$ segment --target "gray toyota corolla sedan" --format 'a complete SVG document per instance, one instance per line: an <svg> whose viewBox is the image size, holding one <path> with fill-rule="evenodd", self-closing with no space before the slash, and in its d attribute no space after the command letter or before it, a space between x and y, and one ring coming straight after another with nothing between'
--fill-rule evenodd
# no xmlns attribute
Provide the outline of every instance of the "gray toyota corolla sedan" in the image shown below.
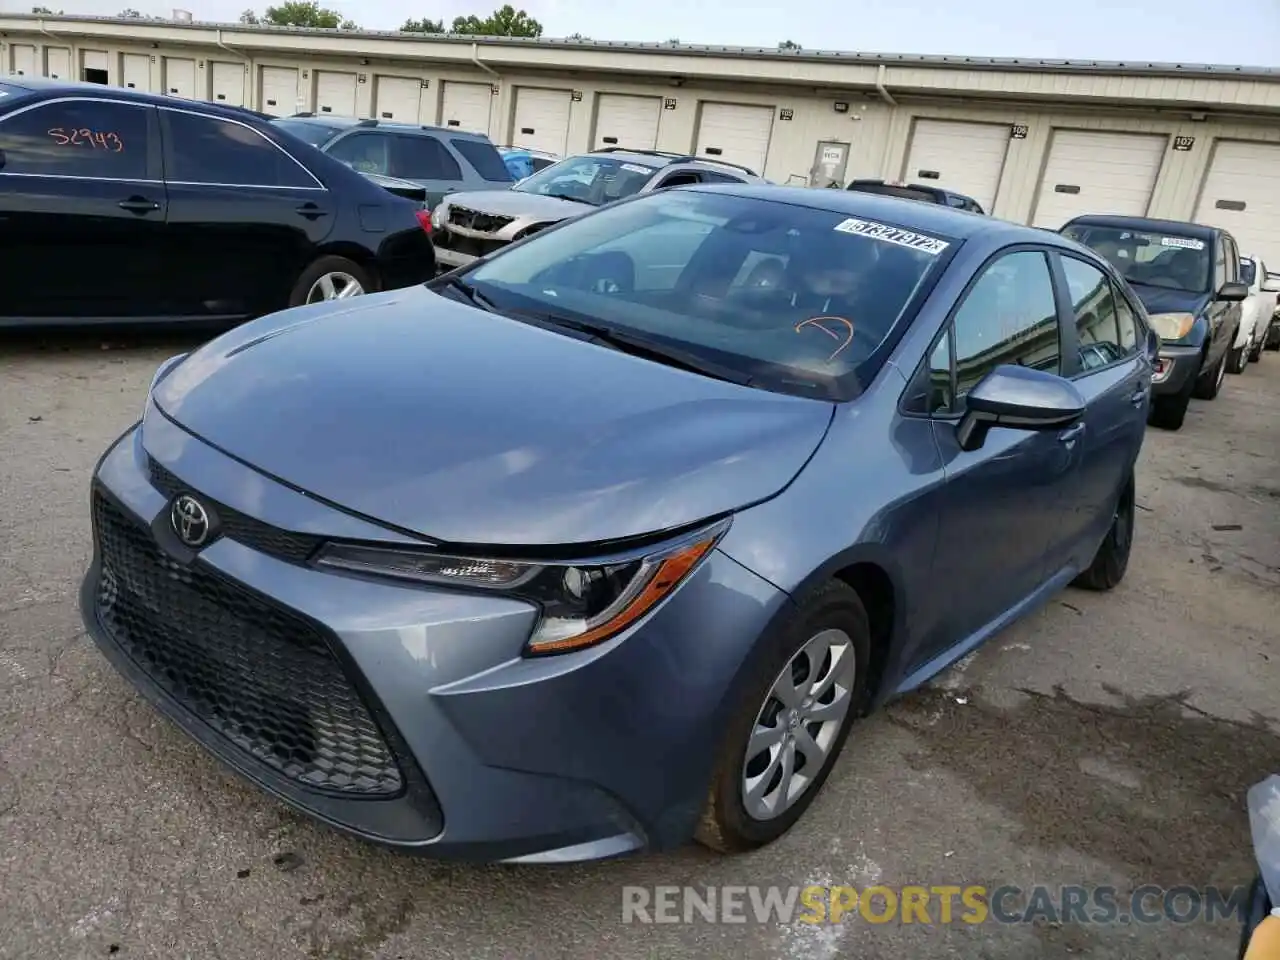
<svg viewBox="0 0 1280 960"><path fill-rule="evenodd" d="M840 191L723 186L661 191L578 218L425 286L279 312L241 327L158 369L141 418L101 458L91 488L95 553L81 596L88 630L116 667L190 735L259 786L320 820L368 839L443 856L531 862L587 859L679 845L693 836L722 851L744 850L772 841L795 823L819 791L860 715L919 684L1069 583L1109 590L1124 576L1134 525L1134 463L1144 436L1154 347L1141 306L1102 258L1057 235L933 205Z"/></svg>

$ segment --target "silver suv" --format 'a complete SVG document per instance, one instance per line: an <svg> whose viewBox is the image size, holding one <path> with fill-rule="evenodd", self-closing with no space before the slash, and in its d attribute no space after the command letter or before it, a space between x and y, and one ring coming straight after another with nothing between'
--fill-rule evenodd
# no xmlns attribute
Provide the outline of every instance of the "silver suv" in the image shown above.
<svg viewBox="0 0 1280 960"><path fill-rule="evenodd" d="M438 265L444 270L462 266L542 229L626 197L679 185L724 183L755 184L770 183L748 168L717 160L657 151L608 148L564 159L537 172L506 189L450 194L433 210L432 227Z"/></svg>

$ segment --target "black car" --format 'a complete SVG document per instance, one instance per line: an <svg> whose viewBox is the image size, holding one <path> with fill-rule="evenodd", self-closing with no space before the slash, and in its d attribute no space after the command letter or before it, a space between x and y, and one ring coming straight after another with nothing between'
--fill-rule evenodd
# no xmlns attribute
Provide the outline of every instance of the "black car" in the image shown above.
<svg viewBox="0 0 1280 960"><path fill-rule="evenodd" d="M429 215L420 204L396 196L342 164L323 155L247 111L131 90L22 77L0 80L0 260L5 266L5 292L0 301L0 325L111 321L209 320L235 322L291 306L418 284L435 274Z"/></svg>
<svg viewBox="0 0 1280 960"><path fill-rule="evenodd" d="M855 179L848 184L847 190L908 199L939 204L980 214L986 214L981 205L971 197L935 186L917 183L910 184L880 179Z"/></svg>
<svg viewBox="0 0 1280 960"><path fill-rule="evenodd" d="M1108 215L1082 215L1064 224L1059 233L1094 250L1112 263L1140 300L1162 342L1154 376L1150 424L1175 431L1182 426L1191 397L1211 401L1218 395L1241 319L1241 302L1248 297L1248 287L1240 281L1240 255L1234 238L1226 230L1187 222Z"/></svg>
<svg viewBox="0 0 1280 960"><path fill-rule="evenodd" d="M457 191L508 189L515 180L495 145L485 135L456 129L415 125L372 119L358 119L303 113L273 121L276 126L308 142L321 151L363 173L417 183L425 189L427 205L434 207L447 194Z"/></svg>

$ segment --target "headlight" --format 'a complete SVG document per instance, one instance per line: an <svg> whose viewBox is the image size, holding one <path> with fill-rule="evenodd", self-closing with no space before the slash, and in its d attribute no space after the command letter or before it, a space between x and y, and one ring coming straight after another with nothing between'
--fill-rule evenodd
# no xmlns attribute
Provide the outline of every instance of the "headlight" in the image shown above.
<svg viewBox="0 0 1280 960"><path fill-rule="evenodd" d="M433 231L442 229L446 221L448 207L446 202L440 202L431 213L431 221Z"/></svg>
<svg viewBox="0 0 1280 960"><path fill-rule="evenodd" d="M604 641L631 625L673 592L724 535L730 523L726 519L658 547L596 561L542 563L474 557L447 556L423 551L329 543L314 561L320 566L435 584L499 592L538 605L542 616L526 646L529 654L559 653L584 648Z"/></svg>
<svg viewBox="0 0 1280 960"><path fill-rule="evenodd" d="M1160 336L1162 340L1179 340L1185 337L1190 331L1195 321L1195 317L1192 313L1178 312L1172 313L1160 313L1151 315L1150 320L1152 327Z"/></svg>

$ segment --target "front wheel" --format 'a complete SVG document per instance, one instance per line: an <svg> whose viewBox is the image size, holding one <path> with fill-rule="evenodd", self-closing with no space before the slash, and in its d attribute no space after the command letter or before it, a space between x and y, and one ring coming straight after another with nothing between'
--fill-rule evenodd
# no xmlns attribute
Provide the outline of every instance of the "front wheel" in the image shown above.
<svg viewBox="0 0 1280 960"><path fill-rule="evenodd" d="M304 270L291 291L289 303L291 307L328 301L349 299L375 290L374 280L368 270L351 260L344 257L331 255L318 258Z"/></svg>
<svg viewBox="0 0 1280 960"><path fill-rule="evenodd" d="M1130 475L1118 500L1111 525L1090 566L1073 581L1073 586L1096 591L1109 591L1119 584L1125 575L1131 551L1136 516L1135 481Z"/></svg>
<svg viewBox="0 0 1280 960"><path fill-rule="evenodd" d="M1230 352L1228 364L1229 371L1233 374L1241 374L1245 371L1248 361L1248 356L1252 346L1251 342L1244 345L1238 348L1233 348Z"/></svg>
<svg viewBox="0 0 1280 960"><path fill-rule="evenodd" d="M1225 377L1229 355L1229 351L1224 351L1217 364L1203 373L1201 377L1196 380L1192 395L1198 399L1209 401L1215 399L1218 395Z"/></svg>
<svg viewBox="0 0 1280 960"><path fill-rule="evenodd" d="M862 705L869 665L870 631L866 610L857 592L841 581L830 581L810 596L780 628L761 639L765 651L732 718L717 760L706 805L694 836L704 845L721 852L740 852L764 846L782 836L798 821L822 787L842 749Z"/></svg>

